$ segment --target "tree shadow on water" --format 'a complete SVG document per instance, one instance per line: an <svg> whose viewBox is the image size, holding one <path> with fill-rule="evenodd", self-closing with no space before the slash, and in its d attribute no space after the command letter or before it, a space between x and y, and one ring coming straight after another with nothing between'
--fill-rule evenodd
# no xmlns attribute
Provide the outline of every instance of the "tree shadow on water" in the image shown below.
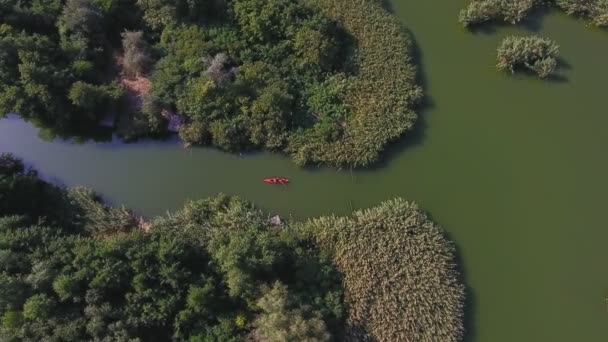
<svg viewBox="0 0 608 342"><path fill-rule="evenodd" d="M571 64L570 64L564 59L558 56L557 61L557 66L555 72L546 79L548 82L556 84L570 82L566 74L571 72L572 68Z"/></svg>

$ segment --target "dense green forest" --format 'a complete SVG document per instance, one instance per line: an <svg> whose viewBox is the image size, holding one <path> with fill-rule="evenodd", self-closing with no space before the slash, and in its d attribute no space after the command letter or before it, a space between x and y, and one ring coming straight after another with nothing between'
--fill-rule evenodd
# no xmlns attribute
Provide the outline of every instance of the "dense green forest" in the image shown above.
<svg viewBox="0 0 608 342"><path fill-rule="evenodd" d="M0 2L0 17L5 19L0 27L0 116L14 111L59 136L81 135L98 127L101 121L114 127L120 135L128 139L177 131L185 144L211 144L227 151L262 149L289 153L298 164L323 163L338 166L364 166L376 161L387 143L396 139L412 128L417 117L412 109L421 97L421 90L416 84L416 72L410 61L411 42L395 19L375 0L353 2L341 0L83 0L25 1L9 0Z"/></svg>
<svg viewBox="0 0 608 342"><path fill-rule="evenodd" d="M82 188L65 189L48 184L10 155L1 155L0 160L0 315L2 322L0 337L3 341L172 341L240 341L244 339L265 341L396 340L433 341L440 335L442 341L458 341L462 335L463 288L454 264L454 246L443 237L443 232L415 204L399 200L389 201L373 209L355 212L350 218L326 217L304 222L271 223L265 214L239 198L223 196L187 203L181 211L147 221L138 217L129 209L106 206L92 191Z"/></svg>
<svg viewBox="0 0 608 342"><path fill-rule="evenodd" d="M461 10L459 18L461 23L466 27L472 26L489 21L502 21L515 24L522 20L535 8L547 5L554 6L561 9L570 15L580 16L589 19L592 25L600 27L608 27L608 0L472 0L466 9Z"/></svg>

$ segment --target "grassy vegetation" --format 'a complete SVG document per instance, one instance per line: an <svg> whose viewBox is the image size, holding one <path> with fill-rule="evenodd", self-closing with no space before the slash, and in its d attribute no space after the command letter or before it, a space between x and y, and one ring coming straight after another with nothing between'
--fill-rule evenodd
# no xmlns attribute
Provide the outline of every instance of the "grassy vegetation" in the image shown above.
<svg viewBox="0 0 608 342"><path fill-rule="evenodd" d="M343 100L352 113L344 122L344 131L341 139L334 142L328 142L297 134L290 140L289 151L297 163L302 164L312 161L343 166L365 166L375 162L386 145L412 129L417 117L412 109L422 96L421 88L416 85L416 70L411 59L412 42L398 22L376 1L315 0L316 5L322 9L323 13L340 24L355 39L358 50L356 54L357 72L348 79Z"/></svg>
<svg viewBox="0 0 608 342"><path fill-rule="evenodd" d="M441 228L435 224L415 204L398 199L385 202L374 208L355 212L352 217L325 217L311 220L303 225L302 229L318 243L321 248L332 255L334 262L344 277L345 301L348 306L348 341L460 341L463 335L463 316L464 288L460 282L454 259L454 245L446 239Z"/></svg>
<svg viewBox="0 0 608 342"><path fill-rule="evenodd" d="M375 208L356 212L351 218L324 217L300 223L289 222L273 226L265 214L238 198L223 196L188 203L182 210L147 222L137 218L128 209L107 207L92 191L80 188L69 190L48 185L11 156L0 155L0 340L5 341L239 341L246 340L275 342L294 341L458 341L462 335L463 288L454 265L454 246L443 237L443 232L414 204L399 200L386 202Z"/></svg>
<svg viewBox="0 0 608 342"><path fill-rule="evenodd" d="M608 0L555 0L557 5L571 15L577 15L590 18L593 25L600 27L608 27Z"/></svg>
<svg viewBox="0 0 608 342"><path fill-rule="evenodd" d="M553 41L549 39L536 36L509 36L504 38L498 49L498 61L497 66L499 70L508 71L514 73L517 68L523 68L535 72L539 77L544 78L548 77L555 69L557 65L557 59L559 52L559 46Z"/></svg>
<svg viewBox="0 0 608 342"><path fill-rule="evenodd" d="M536 4L538 0L473 0L466 9L464 9L460 12L459 19L460 21L465 27L472 26L488 21L495 20L499 20L513 24L521 21Z"/></svg>
<svg viewBox="0 0 608 342"><path fill-rule="evenodd" d="M556 6L571 15L581 16L590 19L592 25L599 27L608 27L608 0L551 0L547 1L539 0L474 0L469 3L468 7L460 12L459 19L462 24L466 27L472 26L489 21L502 21L515 24L525 18L532 8L539 6L546 5Z"/></svg>

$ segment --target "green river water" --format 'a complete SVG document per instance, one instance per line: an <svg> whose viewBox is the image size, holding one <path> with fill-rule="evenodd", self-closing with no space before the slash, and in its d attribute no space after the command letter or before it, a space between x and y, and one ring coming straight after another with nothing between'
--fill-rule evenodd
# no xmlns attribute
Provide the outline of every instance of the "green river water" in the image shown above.
<svg viewBox="0 0 608 342"><path fill-rule="evenodd" d="M608 33L585 28L585 23L556 12L539 16L519 28L502 28L473 34L460 29L456 16L464 1L427 1L395 0L393 10L415 37L428 103L421 112L421 122L414 136L390 148L385 162L373 169L355 172L324 169L298 169L287 158L263 153L243 156L225 154L213 149L184 150L175 142L143 142L125 145L119 142L76 144L40 140L38 130L14 117L0 121L0 151L12 152L40 171L45 178L61 184L92 186L113 204L125 204L148 216L179 208L188 199L202 198L221 192L243 196L269 212L299 218L332 213L347 214L354 208L368 207L395 196L417 201L444 227L456 243L469 292L467 315L468 341L583 342L608 341L608 233L606 199L608 195L608 105ZM564 62L558 78L545 82L528 76L509 76L495 71L495 50L502 36L528 29L559 41ZM262 184L262 177L287 176L294 181L287 188Z"/></svg>

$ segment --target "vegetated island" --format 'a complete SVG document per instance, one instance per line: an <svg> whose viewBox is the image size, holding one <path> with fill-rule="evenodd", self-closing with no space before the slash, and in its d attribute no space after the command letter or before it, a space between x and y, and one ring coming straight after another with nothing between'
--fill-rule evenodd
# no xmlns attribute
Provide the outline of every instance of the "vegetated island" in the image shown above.
<svg viewBox="0 0 608 342"><path fill-rule="evenodd" d="M498 61L497 66L499 70L508 71L514 73L516 69L521 68L526 69L535 73L541 78L545 78L551 75L557 66L558 62L557 59L559 52L559 46L553 41L549 39L537 36L508 36L503 39L498 49Z"/></svg>
<svg viewBox="0 0 608 342"><path fill-rule="evenodd" d="M459 15L459 21L466 27L474 26L489 21L502 21L512 24L516 24L525 18L533 8L546 5L555 6L563 10L570 15L578 16L588 18L592 25L599 27L608 27L608 0L502 0L472 0L469 4L467 8L462 10Z"/></svg>
<svg viewBox="0 0 608 342"><path fill-rule="evenodd" d="M277 222L238 198L223 196L188 203L178 212L148 221L138 218L129 209L108 207L90 190L79 188L65 189L48 184L10 155L0 155L0 314L2 321L0 336L3 341L48 340L79 341L270 341L458 341L462 338L464 290L454 264L454 245L444 237L442 229L435 224L414 204L399 199L386 202L375 208L355 212L352 217L324 217L302 222Z"/></svg>
<svg viewBox="0 0 608 342"><path fill-rule="evenodd" d="M373 163L388 143L400 137L412 128L417 116L412 109L422 95L410 57L411 41L395 18L376 0L80 0L27 2L11 0L0 3L0 15L4 20L0 27L0 114L14 112L60 136L79 135L86 128L95 128L102 121L127 139L176 131L186 144L209 144L227 151L262 149L287 153L301 166L308 163L358 167Z"/></svg>

